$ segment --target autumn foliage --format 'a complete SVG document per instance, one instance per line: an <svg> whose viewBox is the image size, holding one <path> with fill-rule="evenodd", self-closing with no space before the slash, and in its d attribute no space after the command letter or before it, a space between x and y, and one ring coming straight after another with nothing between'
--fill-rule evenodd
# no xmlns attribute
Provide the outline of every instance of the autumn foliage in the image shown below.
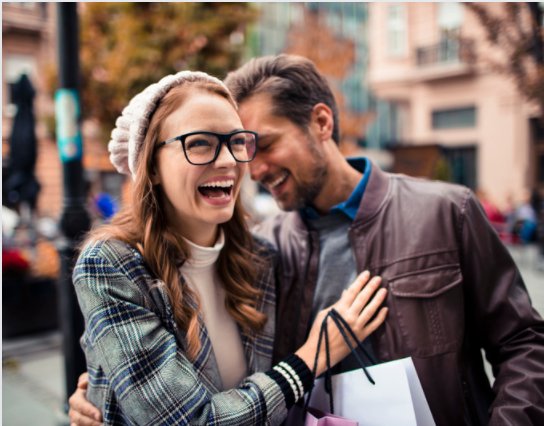
<svg viewBox="0 0 544 426"><path fill-rule="evenodd" d="M95 118L102 128L104 137L109 135L116 119L132 97L149 85L156 82L165 76L185 69L198 70L223 78L227 72L238 66L243 52L242 42L246 24L257 18L256 12L246 3L164 2L157 3L119 2L115 3L81 3L79 12L81 29L80 44L83 113L86 118Z"/></svg>
<svg viewBox="0 0 544 426"><path fill-rule="evenodd" d="M536 102L540 107L541 115L544 119L544 63L543 59L544 33L542 26L542 16L538 8L538 4L520 3L501 3L498 11L496 4L480 3L466 3L467 7L476 15L485 32L488 42L501 53L501 58L494 58L488 61L494 70L509 76L513 78L519 91L527 100Z"/></svg>
<svg viewBox="0 0 544 426"><path fill-rule="evenodd" d="M320 14L305 10L303 23L294 26L290 29L285 53L303 56L314 62L321 73L331 81L340 81L345 78L349 70L353 67L355 59L355 49L354 42L350 39L337 36L333 32L320 22ZM365 132L365 127L373 115L354 112L345 107L344 96L333 84L332 89L338 104L341 132L341 143L348 144L352 141L359 139Z"/></svg>

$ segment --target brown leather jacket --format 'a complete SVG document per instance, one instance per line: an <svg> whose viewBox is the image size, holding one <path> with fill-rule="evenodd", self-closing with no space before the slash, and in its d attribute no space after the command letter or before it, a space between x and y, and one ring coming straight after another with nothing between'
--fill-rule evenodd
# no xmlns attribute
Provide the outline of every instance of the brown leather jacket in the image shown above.
<svg viewBox="0 0 544 426"><path fill-rule="evenodd" d="M496 233L491 227L479 203L470 190L461 186L410 178L406 176L384 173L373 163L371 174L357 215L349 231L358 273L368 268L372 275L380 275L389 291L386 303L389 313L385 323L372 336L378 363L412 356L437 426L482 425L544 425L544 321L533 308L518 269ZM282 261L277 291L278 295L275 362L302 346L307 336L318 269L319 248L317 235L309 231L297 212L282 213L263 223L258 231L269 238L279 249ZM492 389L483 368L482 347L493 368L496 379Z"/></svg>

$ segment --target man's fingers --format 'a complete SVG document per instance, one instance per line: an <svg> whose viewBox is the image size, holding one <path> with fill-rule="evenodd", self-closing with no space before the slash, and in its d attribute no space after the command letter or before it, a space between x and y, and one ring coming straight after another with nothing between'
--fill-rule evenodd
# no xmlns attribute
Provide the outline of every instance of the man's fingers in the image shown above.
<svg viewBox="0 0 544 426"><path fill-rule="evenodd" d="M71 422L80 425L86 426L90 425L95 426L100 425L102 420L102 415L99 409L86 400L86 391L78 388L69 399L69 403L71 408L69 412Z"/></svg>
<svg viewBox="0 0 544 426"><path fill-rule="evenodd" d="M338 307L343 308L349 308L363 287L367 282L370 276L369 271L365 271L358 275L358 276L355 280L342 294L341 298L337 303Z"/></svg>
<svg viewBox="0 0 544 426"><path fill-rule="evenodd" d="M358 314L362 311L365 306L380 285L381 283L381 277L375 275L356 296L350 308L351 309Z"/></svg>
<svg viewBox="0 0 544 426"><path fill-rule="evenodd" d="M77 387L81 389L86 390L88 386L88 377L89 377L87 372L86 372L84 373L83 373L79 376L78 381Z"/></svg>
<svg viewBox="0 0 544 426"><path fill-rule="evenodd" d="M103 423L97 421L89 417L87 417L78 412L71 408L68 413L70 418L71 426L103 426Z"/></svg>

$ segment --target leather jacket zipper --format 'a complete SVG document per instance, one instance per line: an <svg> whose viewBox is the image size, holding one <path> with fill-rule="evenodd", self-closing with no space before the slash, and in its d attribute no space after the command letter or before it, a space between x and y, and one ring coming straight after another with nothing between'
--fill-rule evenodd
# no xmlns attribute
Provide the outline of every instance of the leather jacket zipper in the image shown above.
<svg viewBox="0 0 544 426"><path fill-rule="evenodd" d="M476 424L480 424L478 423L480 422L474 423L474 416L471 403L469 389L468 391L468 386L466 382L462 373L460 373L460 377L462 386L462 390L465 401L466 411L466 415L465 417L468 423L467 424L468 426L472 426Z"/></svg>
<svg viewBox="0 0 544 426"><path fill-rule="evenodd" d="M305 287L307 283L308 273L311 261L311 238L309 235L309 241L307 242L308 246L308 260L305 267L303 284L301 287L301 291L299 297L295 318L295 324L299 325L300 314ZM296 343L297 332L295 331L292 336L291 347L294 352L297 348ZM311 325L307 328L307 334L311 326Z"/></svg>

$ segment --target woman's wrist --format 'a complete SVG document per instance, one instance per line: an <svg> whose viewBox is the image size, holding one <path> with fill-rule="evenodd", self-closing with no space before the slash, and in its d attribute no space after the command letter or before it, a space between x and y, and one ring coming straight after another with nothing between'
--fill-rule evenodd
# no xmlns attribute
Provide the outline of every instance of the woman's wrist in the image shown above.
<svg viewBox="0 0 544 426"><path fill-rule="evenodd" d="M305 361L300 358L297 354L291 354L286 358L271 369L265 373L278 384L284 395L288 409L298 401L313 386L313 374Z"/></svg>
<svg viewBox="0 0 544 426"><path fill-rule="evenodd" d="M311 347L306 343L298 350L295 353L306 365L311 371L313 371L315 362L316 351L315 347ZM317 366L317 370L315 373L315 377L318 377L325 371L326 367L325 363L324 354L319 354L321 355L318 360Z"/></svg>

